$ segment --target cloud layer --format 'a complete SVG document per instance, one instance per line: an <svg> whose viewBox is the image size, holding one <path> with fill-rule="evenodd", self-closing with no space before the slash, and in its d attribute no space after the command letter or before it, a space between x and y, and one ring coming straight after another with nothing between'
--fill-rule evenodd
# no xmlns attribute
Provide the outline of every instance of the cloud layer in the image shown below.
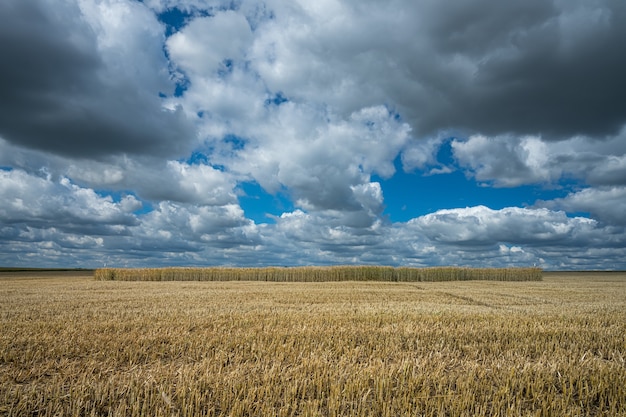
<svg viewBox="0 0 626 417"><path fill-rule="evenodd" d="M332 0L318 2L292 1L98 0L6 0L0 4L0 202L0 263L28 266L172 265L266 265L372 263L400 265L539 265L549 268L626 269L626 77L626 57L619 48L626 43L626 6L621 0L577 1L517 1L475 0L453 5L427 0L380 3ZM387 213L384 181L395 177L398 169L426 176L462 172L470 185L500 189L536 188L540 196L532 204L495 210L486 206L448 207L400 223ZM264 221L253 221L244 208L245 184L257 184L265 193L287 199L290 205ZM406 194L428 200L428 191L407 183ZM543 197L541 190L561 190L556 197Z"/></svg>

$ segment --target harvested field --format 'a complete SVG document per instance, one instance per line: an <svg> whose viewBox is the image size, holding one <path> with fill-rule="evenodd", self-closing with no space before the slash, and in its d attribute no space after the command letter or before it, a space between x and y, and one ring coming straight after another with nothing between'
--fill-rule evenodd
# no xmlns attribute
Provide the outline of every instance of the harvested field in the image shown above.
<svg viewBox="0 0 626 417"><path fill-rule="evenodd" d="M544 273L544 281L509 282L495 281L408 282L203 282L191 281L143 282L95 281L92 275L69 275L62 272L40 276L0 272L0 416L74 416L97 415L136 416L337 416L341 415L414 416L529 416L582 415L626 416L626 273Z"/></svg>

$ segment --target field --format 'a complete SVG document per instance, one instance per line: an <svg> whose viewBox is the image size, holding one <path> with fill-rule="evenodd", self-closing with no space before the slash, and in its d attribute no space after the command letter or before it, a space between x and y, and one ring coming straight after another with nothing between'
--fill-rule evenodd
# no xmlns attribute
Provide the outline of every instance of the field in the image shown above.
<svg viewBox="0 0 626 417"><path fill-rule="evenodd" d="M543 281L353 282L157 282L96 281L91 273L51 272L0 272L0 416L79 416L102 415L127 416L531 416L626 416L626 273L545 273Z"/></svg>

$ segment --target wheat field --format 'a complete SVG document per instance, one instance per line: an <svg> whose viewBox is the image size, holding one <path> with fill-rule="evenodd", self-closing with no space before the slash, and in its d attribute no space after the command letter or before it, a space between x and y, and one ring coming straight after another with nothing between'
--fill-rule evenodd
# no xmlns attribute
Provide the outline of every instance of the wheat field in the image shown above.
<svg viewBox="0 0 626 417"><path fill-rule="evenodd" d="M155 282L97 281L92 276L59 272L48 276L35 273L0 273L0 416L626 416L626 275L614 273L576 274L544 274L543 281L510 282L492 281L405 282L348 281L334 282L177 281Z"/></svg>
<svg viewBox="0 0 626 417"><path fill-rule="evenodd" d="M106 268L98 269L93 273L96 280L145 281L263 281L286 282L368 281L412 282L433 281L485 280L504 281L538 281L542 279L542 269L537 267L519 268L478 268L456 267L436 267L420 268L408 267L339 265L335 266L275 267L251 268L221 267L188 268L182 267L160 268Z"/></svg>

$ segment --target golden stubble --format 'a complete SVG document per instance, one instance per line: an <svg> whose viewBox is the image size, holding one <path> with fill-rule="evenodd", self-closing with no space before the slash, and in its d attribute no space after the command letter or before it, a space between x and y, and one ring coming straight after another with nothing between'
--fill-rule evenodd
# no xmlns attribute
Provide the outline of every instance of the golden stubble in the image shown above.
<svg viewBox="0 0 626 417"><path fill-rule="evenodd" d="M227 416L400 416L448 416L626 415L626 276L617 274L572 275L545 274L544 281L518 282L465 281L408 283L404 282L139 282L95 281L92 277L0 278L0 415Z"/></svg>

